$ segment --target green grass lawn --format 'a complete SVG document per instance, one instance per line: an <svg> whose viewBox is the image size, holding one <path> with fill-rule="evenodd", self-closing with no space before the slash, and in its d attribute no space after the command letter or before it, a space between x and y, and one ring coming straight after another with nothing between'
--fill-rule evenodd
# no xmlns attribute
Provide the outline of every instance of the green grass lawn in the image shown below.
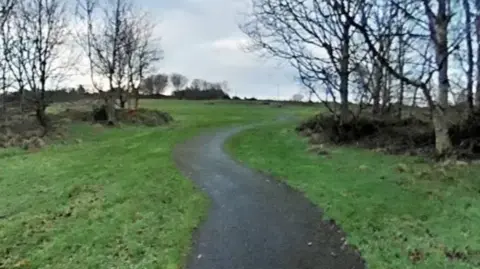
<svg viewBox="0 0 480 269"><path fill-rule="evenodd" d="M67 268L71 269L98 268L157 268L174 269L181 268L190 245L192 231L200 221L208 205L207 199L185 178L176 170L170 154L175 145L207 128L243 123L269 121L283 114L307 114L316 108L299 108L291 107L277 108L266 106L219 102L213 105L190 101L164 101L142 100L142 106L160 109L171 113L175 120L170 126L154 128L124 127L120 129L101 129L85 125L77 125L70 127L74 138L69 144L50 146L38 153L27 153L16 150L0 150L0 215L8 215L0 221L0 268Z"/></svg>
<svg viewBox="0 0 480 269"><path fill-rule="evenodd" d="M232 138L227 144L227 148L239 160L254 168L276 176L302 192L311 200L325 210L328 217L336 220L348 234L348 242L358 246L370 269L404 269L411 268L430 269L446 268L465 269L480 268L480 167L461 167L447 170L435 169L413 157L388 156L364 150L348 148L331 148L329 156L320 156L307 152L307 142L294 133L294 123L276 124L248 130ZM444 252L457 257L451 261ZM399 165L406 169L398 169Z"/></svg>

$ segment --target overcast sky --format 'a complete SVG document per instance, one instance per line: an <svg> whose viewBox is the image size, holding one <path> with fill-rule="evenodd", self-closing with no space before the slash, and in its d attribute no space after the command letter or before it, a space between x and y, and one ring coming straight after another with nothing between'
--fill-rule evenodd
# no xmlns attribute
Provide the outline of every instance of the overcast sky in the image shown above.
<svg viewBox="0 0 480 269"><path fill-rule="evenodd" d="M160 71L165 73L178 72L183 74L190 78L202 78L213 82L227 80L232 90L231 95L277 98L277 86L280 98L288 98L301 90L299 86L294 80L295 72L284 63L282 69L273 61L267 62L255 55L243 52L240 45L245 40L245 36L238 28L238 24L242 19L241 13L246 11L249 0L171 0L167 1L151 0L145 0L136 2L144 8L148 9L158 21L158 34L162 39L162 47L165 53L163 61L160 66Z"/></svg>

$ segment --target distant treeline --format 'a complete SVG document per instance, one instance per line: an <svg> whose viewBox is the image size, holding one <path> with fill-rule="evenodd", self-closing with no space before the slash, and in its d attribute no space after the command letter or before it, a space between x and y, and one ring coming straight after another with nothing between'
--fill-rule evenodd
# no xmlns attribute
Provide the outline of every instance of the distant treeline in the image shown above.
<svg viewBox="0 0 480 269"><path fill-rule="evenodd" d="M227 93L222 90L217 88L207 89L202 90L189 87L184 88L184 89L173 91L171 95L161 94L155 94L141 93L139 98L144 99L167 99L190 100L223 100L246 101L253 102L257 101L264 104L280 102L276 100L260 100L253 97L247 97L241 98L237 96L230 97ZM70 102L87 98L101 98L99 93L90 93L85 90L82 85L76 88L64 89L52 91L45 91L45 98L47 103L62 102ZM23 99L19 92L6 93L3 99L5 103L17 103L23 100L27 104L29 100L31 101L35 100L35 94L30 91L23 91ZM310 102L300 102L288 100L289 101L281 101L283 103L299 103L307 105L314 103Z"/></svg>

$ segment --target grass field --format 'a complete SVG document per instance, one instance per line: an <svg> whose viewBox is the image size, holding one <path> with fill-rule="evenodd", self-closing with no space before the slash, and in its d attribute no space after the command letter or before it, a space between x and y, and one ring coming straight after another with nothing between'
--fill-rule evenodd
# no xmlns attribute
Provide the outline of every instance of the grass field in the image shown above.
<svg viewBox="0 0 480 269"><path fill-rule="evenodd" d="M154 128L124 127L120 129L106 129L83 125L71 126L72 140L66 145L54 145L36 153L25 153L18 150L0 150L0 216L4 216L0 221L0 268L143 268L157 268L174 269L181 268L190 245L191 233L201 219L208 205L207 201L194 187L192 183L178 173L170 156L174 145L198 133L203 129L241 123L269 121L285 113L310 114L316 108L278 108L258 105L219 103L213 105L202 102L184 101L159 101L143 100L142 106L160 109L171 113L176 121L170 126Z"/></svg>
<svg viewBox="0 0 480 269"><path fill-rule="evenodd" d="M410 268L427 269L442 268L471 269L480 267L480 235L479 231L480 219L480 167L459 167L446 170L432 167L416 158L408 157L388 156L364 150L348 148L331 148L328 156L320 156L307 152L307 141L297 136L293 130L294 124L277 124L248 130L232 138L227 145L227 149L239 160L256 169L272 174L305 193L307 197L326 211L327 217L332 218L347 232L349 242L359 247L370 268L377 269L405 269Z"/></svg>

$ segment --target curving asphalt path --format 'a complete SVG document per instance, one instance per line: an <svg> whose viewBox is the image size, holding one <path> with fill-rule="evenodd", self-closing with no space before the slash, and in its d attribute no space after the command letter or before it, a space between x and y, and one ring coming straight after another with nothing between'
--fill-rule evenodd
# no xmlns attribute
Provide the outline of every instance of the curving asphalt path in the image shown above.
<svg viewBox="0 0 480 269"><path fill-rule="evenodd" d="M174 158L179 169L210 196L212 203L207 219L198 229L194 236L194 244L187 265L187 269L341 269L358 269L366 267L357 252L344 245L344 234L332 223L323 222L321 218L322 212L299 193L270 177L251 170L233 161L222 149L226 138L244 129L255 127L251 125L242 127L223 129L201 135L176 147Z"/></svg>

